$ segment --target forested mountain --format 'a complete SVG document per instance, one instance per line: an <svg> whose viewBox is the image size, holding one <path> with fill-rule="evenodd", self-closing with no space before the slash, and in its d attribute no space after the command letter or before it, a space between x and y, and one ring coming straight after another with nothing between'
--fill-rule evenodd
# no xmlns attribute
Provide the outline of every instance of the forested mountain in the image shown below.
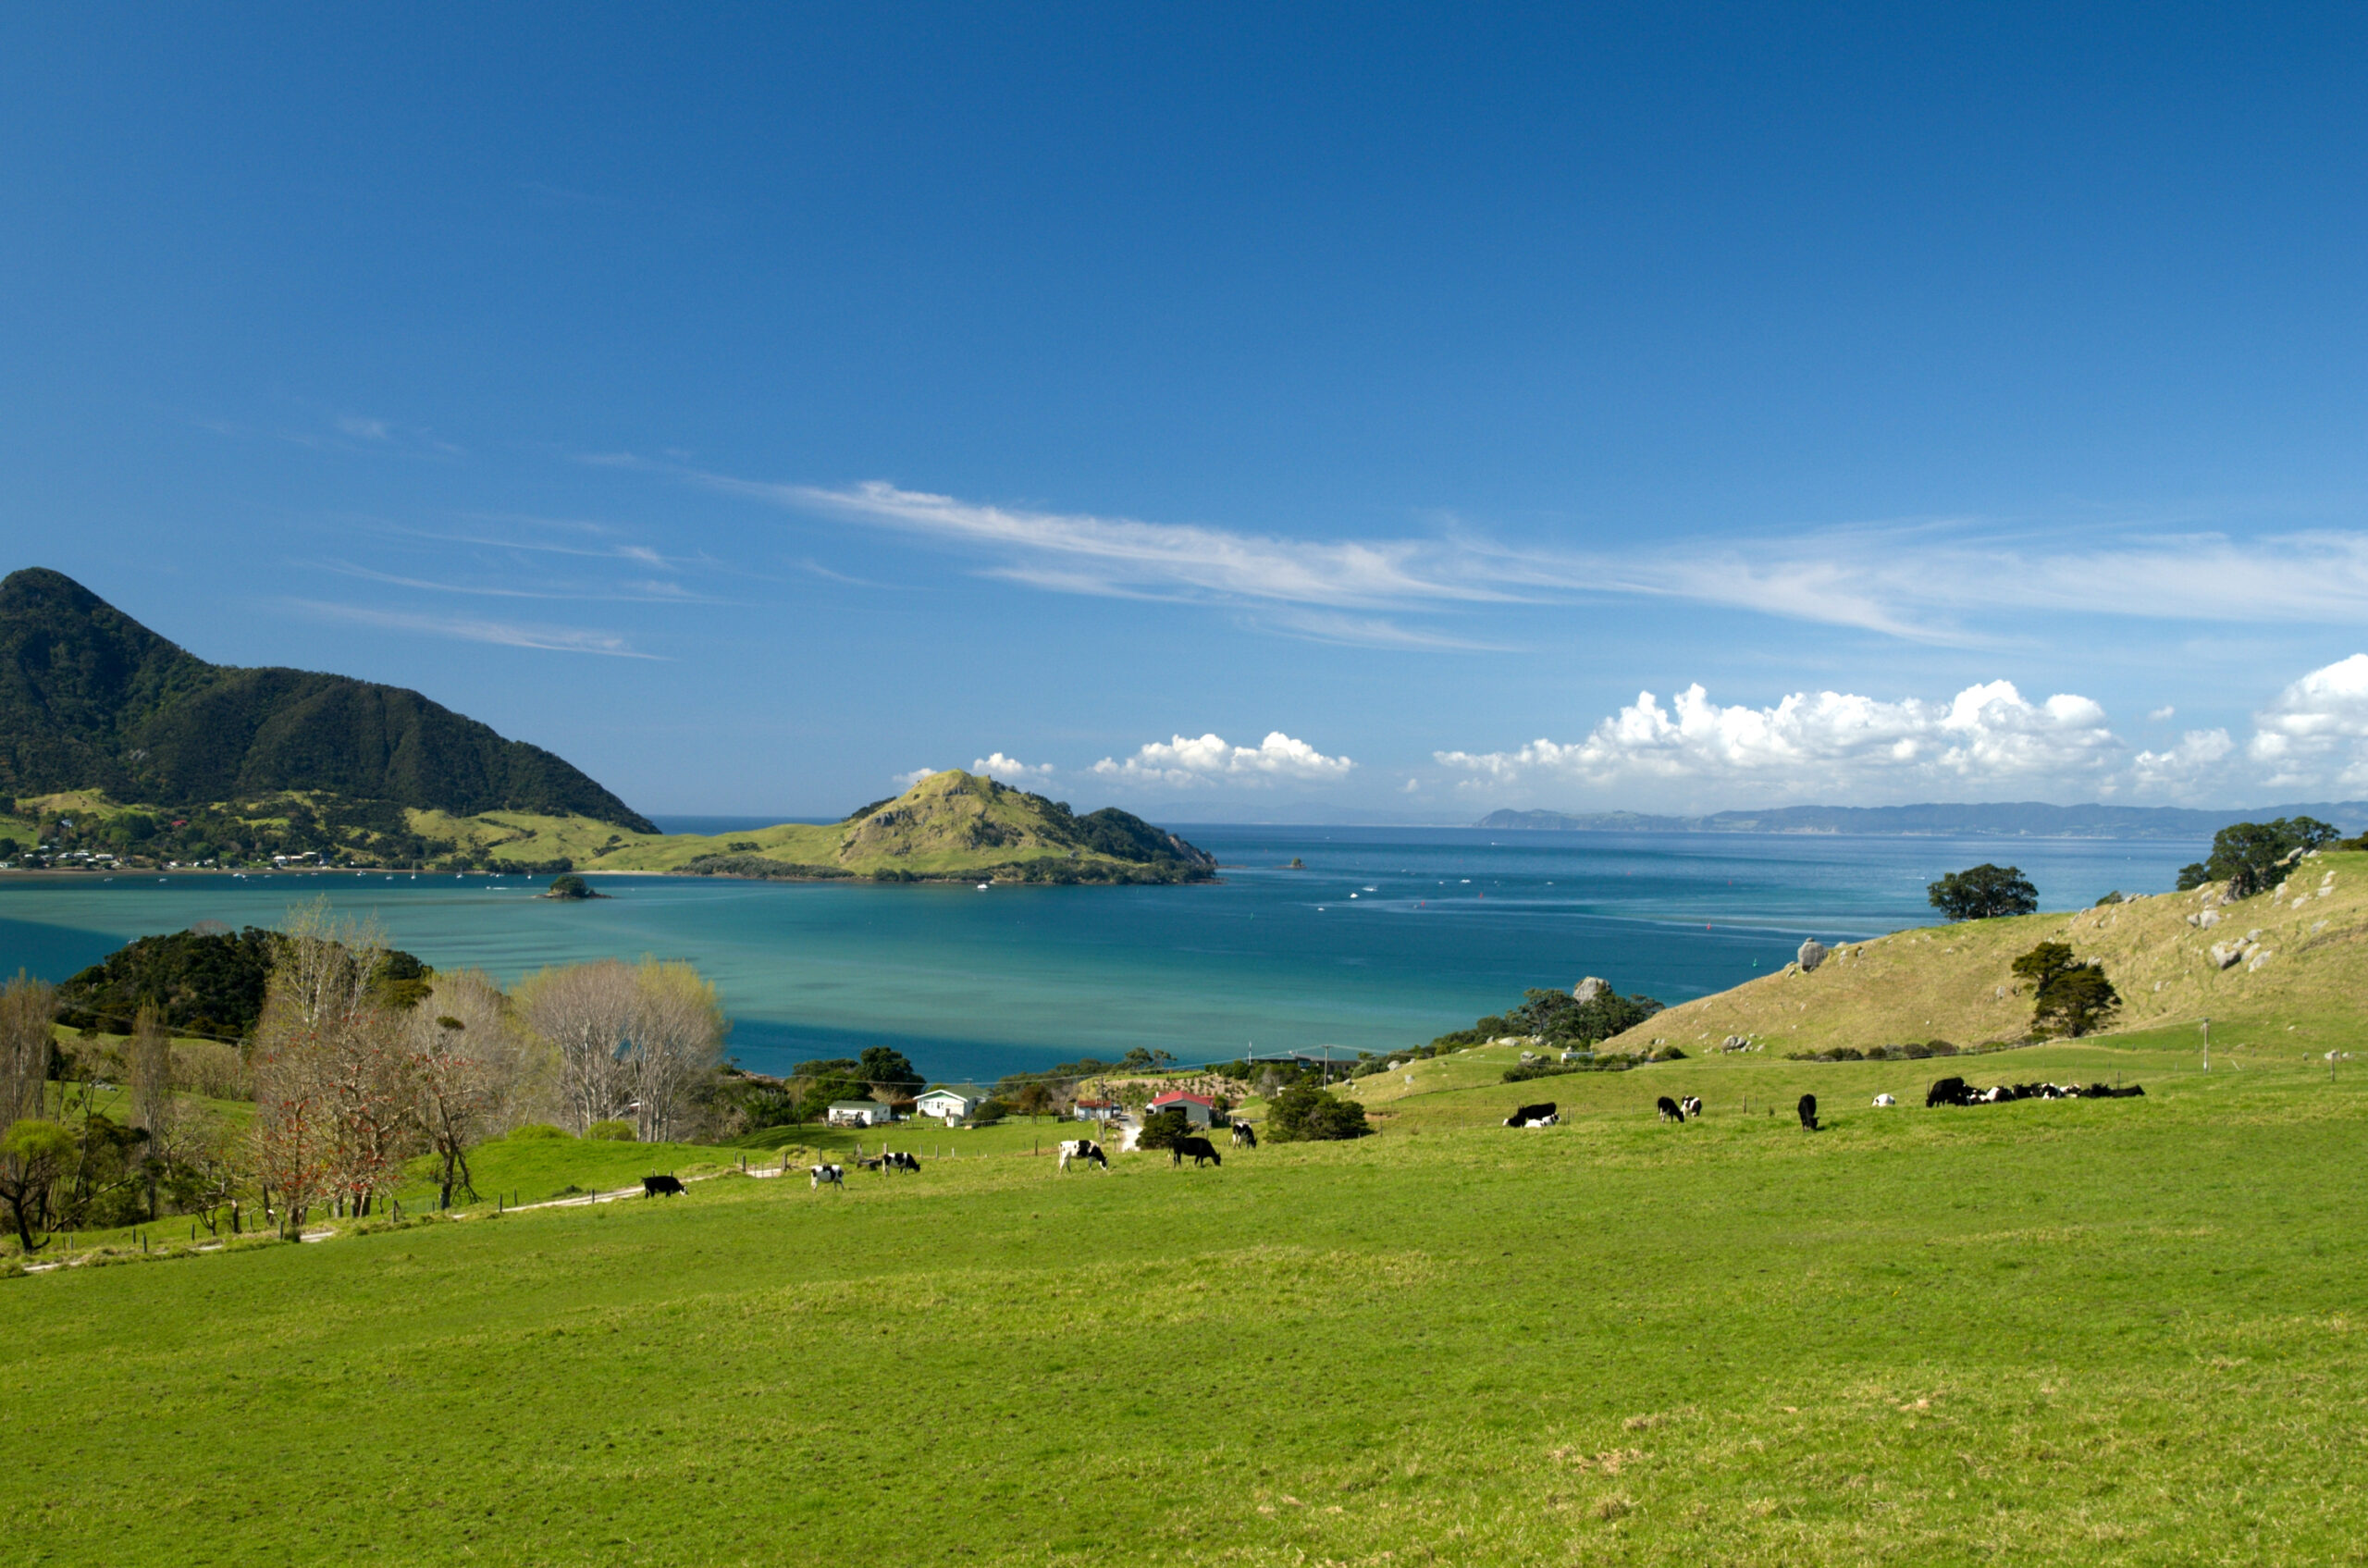
<svg viewBox="0 0 2368 1568"><path fill-rule="evenodd" d="M657 830L610 792L557 755L512 740L409 689L285 668L238 668L210 664L158 636L59 573L34 567L0 580L0 798L97 789L118 800L165 804L218 801L270 791L316 791L463 816L500 809L591 818L640 833Z"/></svg>

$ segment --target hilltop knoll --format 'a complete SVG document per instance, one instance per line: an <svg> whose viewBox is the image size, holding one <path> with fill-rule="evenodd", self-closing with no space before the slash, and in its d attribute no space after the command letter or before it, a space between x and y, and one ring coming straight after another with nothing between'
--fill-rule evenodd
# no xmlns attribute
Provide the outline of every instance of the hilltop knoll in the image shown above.
<svg viewBox="0 0 2368 1568"><path fill-rule="evenodd" d="M1178 836L1112 807L1079 817L1068 806L956 769L922 778L903 795L867 807L836 824L787 823L744 833L624 840L578 863L578 870L668 871L771 878L870 877L878 880L1003 880L1034 882L1175 883L1208 880L1216 869L1214 858Z"/></svg>

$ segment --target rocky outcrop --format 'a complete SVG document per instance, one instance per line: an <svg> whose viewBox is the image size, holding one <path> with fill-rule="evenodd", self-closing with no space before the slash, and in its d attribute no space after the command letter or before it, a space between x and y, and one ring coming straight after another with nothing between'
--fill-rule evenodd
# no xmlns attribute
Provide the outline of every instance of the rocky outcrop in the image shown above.
<svg viewBox="0 0 2368 1568"><path fill-rule="evenodd" d="M1797 954L1797 962L1802 972L1812 972L1822 964L1829 956L1831 950L1815 939L1808 939L1802 944Z"/></svg>

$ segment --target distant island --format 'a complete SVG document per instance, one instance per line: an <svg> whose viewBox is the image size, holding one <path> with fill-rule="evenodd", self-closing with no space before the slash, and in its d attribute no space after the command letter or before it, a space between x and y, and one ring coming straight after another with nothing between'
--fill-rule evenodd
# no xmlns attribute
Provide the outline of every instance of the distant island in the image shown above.
<svg viewBox="0 0 2368 1568"><path fill-rule="evenodd" d="M1937 803L1886 807L1797 806L1753 811L1731 810L1696 818L1625 812L1571 814L1542 810L1496 810L1474 826L1490 830L1686 833L1820 833L1906 836L1972 836L2141 839L2208 839L2220 829L2237 821L2309 815L2357 833L2368 825L2368 802L2352 801L2220 810L2090 804L2066 807L2043 803Z"/></svg>
<svg viewBox="0 0 2368 1568"><path fill-rule="evenodd" d="M1161 883L1212 880L1215 859L1175 834L1115 808L1089 812L954 769L830 824L794 823L723 835L667 834L574 765L405 689L298 669L221 667L193 656L60 574L33 567L0 579L0 870L401 869L538 874L630 871L791 879Z"/></svg>

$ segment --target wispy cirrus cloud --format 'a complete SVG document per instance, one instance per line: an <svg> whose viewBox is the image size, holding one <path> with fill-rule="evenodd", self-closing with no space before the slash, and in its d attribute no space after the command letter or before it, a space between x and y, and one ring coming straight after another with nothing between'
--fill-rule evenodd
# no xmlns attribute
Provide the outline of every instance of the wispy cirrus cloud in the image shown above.
<svg viewBox="0 0 2368 1568"><path fill-rule="evenodd" d="M2368 532L2307 529L2243 538L2207 530L2167 531L2141 525L2077 528L1967 517L1819 527L1740 543L1725 537L1628 549L1574 550L1505 545L1467 530L1420 537L1316 540L1193 525L995 505L873 481L834 488L678 470L699 486L797 511L893 530L991 558L981 574L1057 593L1233 604L1255 610L1264 624L1298 636L1370 646L1446 648L1503 648L1503 642L1403 624L1390 614L1455 615L1512 605L1622 598L1671 599L1856 629L1918 642L1975 647L2014 640L2018 618L2053 612L2230 623L2346 623L2368 616Z"/></svg>
<svg viewBox="0 0 2368 1568"><path fill-rule="evenodd" d="M460 640L541 650L654 661L663 656L636 651L623 636L604 631L469 617L446 616L316 600L290 599L291 606L317 617Z"/></svg>

